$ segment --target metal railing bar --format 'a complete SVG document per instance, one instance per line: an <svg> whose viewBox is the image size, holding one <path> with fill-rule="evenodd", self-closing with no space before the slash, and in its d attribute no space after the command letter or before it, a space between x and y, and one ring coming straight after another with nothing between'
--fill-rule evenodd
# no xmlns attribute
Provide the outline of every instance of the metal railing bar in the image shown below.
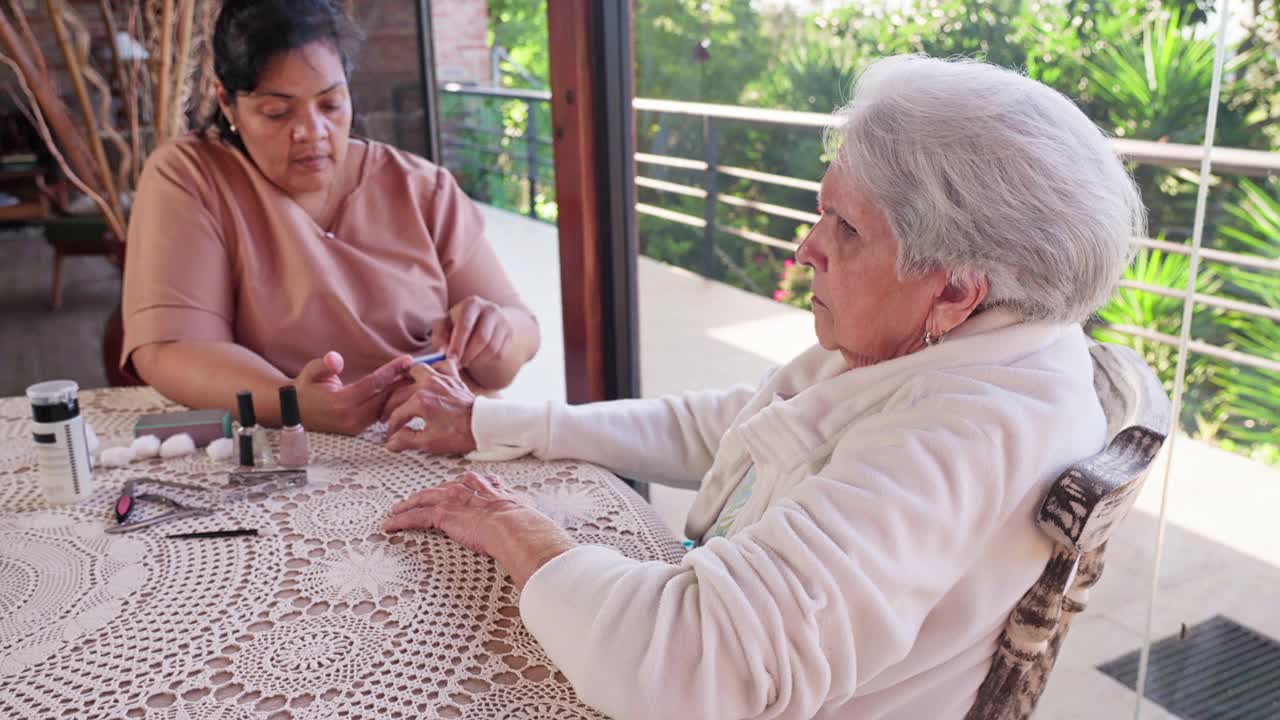
<svg viewBox="0 0 1280 720"><path fill-rule="evenodd" d="M447 94L472 95L486 97L534 101L549 102L551 98L550 92L542 91L506 88L498 88L478 86L466 86L452 81L441 86L439 90Z"/></svg>
<svg viewBox="0 0 1280 720"><path fill-rule="evenodd" d="M832 115L819 113L786 111L717 104L662 100L647 98L634 98L633 108L638 111L658 112L730 120L757 122L824 129L830 126L832 121Z"/></svg>
<svg viewBox="0 0 1280 720"><path fill-rule="evenodd" d="M1280 322L1280 309L1219 296L1196 293L1193 300L1196 304L1244 313L1252 316L1269 318ZM1119 283L1119 287L1186 301L1186 293L1182 290L1133 281L1123 280Z"/></svg>
<svg viewBox="0 0 1280 720"><path fill-rule="evenodd" d="M749 241L793 252L799 247L799 243L792 242L748 230L729 227L719 227L720 231Z"/></svg>
<svg viewBox="0 0 1280 720"><path fill-rule="evenodd" d="M1133 281L1123 280L1117 285L1121 288L1130 289L1153 294L1173 299L1185 300L1186 296L1185 292L1180 290Z"/></svg>
<svg viewBox="0 0 1280 720"><path fill-rule="evenodd" d="M648 98L634 98L633 105L634 110L742 121L759 122L805 128L828 128L833 117L822 113L800 112L708 103L696 103ZM1197 168L1203 153L1203 146L1132 139L1111 139L1112 146L1119 155L1133 162L1170 167ZM1280 153L1241 148L1215 147L1209 152L1212 169L1217 173L1261 176L1280 174ZM520 100L534 102L550 102L550 92L540 91L464 86L457 83L445 83L440 90L445 93Z"/></svg>
<svg viewBox="0 0 1280 720"><path fill-rule="evenodd" d="M1280 372L1280 362L1259 357L1246 353L1219 347L1199 340L1190 340L1187 346L1190 351L1258 369L1274 372ZM1135 337L1138 337L1174 347L1180 345L1178 337L1136 326L1121 324L1099 323L1100 326Z"/></svg>
<svg viewBox="0 0 1280 720"><path fill-rule="evenodd" d="M703 274L707 277L713 277L718 247L716 241L719 189L719 144L717 128L714 118L707 116L701 117L703 160L706 164L707 169L703 174L703 186L708 193L703 203L705 225L701 250Z"/></svg>
<svg viewBox="0 0 1280 720"><path fill-rule="evenodd" d="M678 212L667 210L659 207L644 203L636 203L635 208L638 213L644 214L697 228L704 228L706 224L705 219Z"/></svg>
<svg viewBox="0 0 1280 720"><path fill-rule="evenodd" d="M795 220L815 225L820 219L819 215L802 211L787 207L751 200L730 195L721 195L719 199L724 204L756 210L768 214Z"/></svg>
<svg viewBox="0 0 1280 720"><path fill-rule="evenodd" d="M509 148L503 148L499 146L492 146L480 145L454 139L448 138L444 141L445 150L469 150L496 156L506 156L513 160L518 161L520 165L525 165L527 161L525 157ZM541 167L554 170L554 163L539 157L537 163Z"/></svg>
<svg viewBox="0 0 1280 720"><path fill-rule="evenodd" d="M1267 307L1262 305L1222 297L1205 295L1197 293L1194 299L1196 303L1242 313L1257 317L1265 317L1280 323L1280 309Z"/></svg>
<svg viewBox="0 0 1280 720"><path fill-rule="evenodd" d="M720 165L718 169L720 173L735 177L815 192L820 189L820 183L787 176L778 175L731 166ZM705 171L707 167L705 162L678 157L643 153L636 153L635 158L637 162L690 170Z"/></svg>
<svg viewBox="0 0 1280 720"><path fill-rule="evenodd" d="M1280 272L1280 260L1225 251L1201 248L1200 253L1201 257L1217 263L1238 265L1253 268ZM1182 255L1190 255L1190 246L1147 238L1133 238L1132 243L1140 247L1145 247Z"/></svg>
<svg viewBox="0 0 1280 720"><path fill-rule="evenodd" d="M1197 293L1194 300L1197 304L1270 319L1280 323L1280 309L1219 296ZM727 205L746 208L810 223L818 222L819 216L780 206L724 195L717 198ZM1238 264L1261 269L1280 269L1280 262L1262 258L1256 258L1223 251L1202 250L1202 256L1210 260ZM706 198L706 191L694 186L658 180L641 176L636 179L637 186L698 198ZM716 228L726 233L750 241L794 252L799 244L751 231L729 228ZM637 204L637 209L645 214L700 228L706 228L705 219L698 219L696 224L690 220L691 216L650 205ZM1185 301L1185 291L1133 281L1122 281L1119 287ZM445 147L451 150L470 150L498 157L506 157L515 164L524 160L508 150L501 150L458 141L448 141ZM1171 253L1184 254L1188 252L1187 246L1146 238L1136 238L1132 241L1138 246L1159 249ZM552 165L539 159L539 164L553 170Z"/></svg>
<svg viewBox="0 0 1280 720"><path fill-rule="evenodd" d="M447 129L460 129L496 137L507 137L524 142L528 142L528 140L523 134L513 135L509 135L504 128L488 126L471 123L458 123L449 126ZM549 146L553 145L553 140L547 136L540 136L536 138L536 142L542 145Z"/></svg>
<svg viewBox="0 0 1280 720"><path fill-rule="evenodd" d="M818 182L742 168L731 166L720 166L720 173L736 177L788 187L816 192L820 190L821 184Z"/></svg>
<svg viewBox="0 0 1280 720"><path fill-rule="evenodd" d="M805 128L826 128L831 118L826 115L713 104L638 98L632 103L635 110L707 118L761 122ZM1206 151L1203 146L1122 139L1112 140L1115 151L1130 161L1161 166L1194 168L1199 165ZM1207 150L1214 173L1266 175L1280 173L1280 154L1240 148L1215 147ZM720 165L716 172L742 179L815 192L821 187L819 182L738 167ZM1229 251L1201 248L1198 253L1202 260L1256 270L1280 272L1280 260ZM1280 309L1238 300L1197 293L1192 298L1195 303L1280 322ZM519 100L527 103L548 102L551 94L546 92L500 88L469 88L451 82L442 89L447 93ZM744 208L803 222L816 223L818 215L794 208L727 195L718 195L716 200L730 206ZM705 161L646 153L635 153L636 162L706 173L709 166ZM637 178L637 186L699 198L709 197L705 188L649 178ZM637 204L637 212L705 229L708 221L652 205ZM715 228L736 237L793 251L797 243L738 228ZM1133 245L1188 256L1192 253L1190 246L1148 238L1134 238ZM511 149L495 149L453 140L447 146L452 150L468 150L519 162ZM1126 280L1120 287L1185 300L1185 292ZM1195 341L1194 351L1219 357L1234 352ZM463 123L463 129L495 136L506 136L504 131ZM537 164L551 169L553 165L538 158ZM551 145L551 140L538 137L536 143Z"/></svg>
<svg viewBox="0 0 1280 720"><path fill-rule="evenodd" d="M704 189L693 186L663 181L641 176L636 176L635 181L637 186L697 198L705 198L708 194Z"/></svg>
<svg viewBox="0 0 1280 720"><path fill-rule="evenodd" d="M706 162L672 156L668 156L643 153L635 153L635 160L638 162L689 170L705 171L707 168Z"/></svg>
<svg viewBox="0 0 1280 720"><path fill-rule="evenodd" d="M1143 164L1171 167L1198 168L1203 152L1202 146L1129 139L1112 139L1111 143L1116 152L1125 159ZM1210 161L1213 173L1264 176L1280 173L1280 153L1229 147L1214 147L1210 153Z"/></svg>
<svg viewBox="0 0 1280 720"><path fill-rule="evenodd" d="M705 219L643 203L637 203L635 207L638 213L647 215L697 228L706 228L706 223ZM783 240L766 235L747 230L729 227L717 227L718 231L753 242L794 252L800 244Z"/></svg>

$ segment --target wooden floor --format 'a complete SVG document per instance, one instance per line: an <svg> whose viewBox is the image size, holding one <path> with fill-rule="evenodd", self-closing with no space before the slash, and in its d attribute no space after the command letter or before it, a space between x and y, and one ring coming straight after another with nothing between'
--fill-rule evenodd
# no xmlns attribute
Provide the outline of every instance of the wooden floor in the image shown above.
<svg viewBox="0 0 1280 720"><path fill-rule="evenodd" d="M64 262L62 308L54 312L50 305L53 253L38 229L0 229L0 397L22 395L28 385L42 380L66 378L77 381L83 389L107 385L101 357L101 338L105 322L119 300L120 286L119 272L102 256L68 257Z"/></svg>

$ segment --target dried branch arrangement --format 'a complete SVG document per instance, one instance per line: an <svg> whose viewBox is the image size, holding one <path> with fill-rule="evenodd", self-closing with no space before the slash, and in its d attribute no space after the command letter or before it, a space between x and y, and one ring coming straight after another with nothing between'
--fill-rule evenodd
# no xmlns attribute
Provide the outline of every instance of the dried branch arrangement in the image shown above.
<svg viewBox="0 0 1280 720"><path fill-rule="evenodd" d="M21 0L8 0L0 9L0 61L13 70L18 88L15 99L36 129L69 182L94 201L116 239L123 241L127 224L127 209L146 155L160 143L187 132L189 117L200 117L212 110L214 102L212 60L208 49L217 0L98 0L96 9L100 14L111 61L103 68L94 67L90 55L91 36L81 15L65 0L39 0L43 18L29 18ZM46 56L33 26L47 28L57 48L61 69ZM71 86L70 99L59 90L64 81Z"/></svg>

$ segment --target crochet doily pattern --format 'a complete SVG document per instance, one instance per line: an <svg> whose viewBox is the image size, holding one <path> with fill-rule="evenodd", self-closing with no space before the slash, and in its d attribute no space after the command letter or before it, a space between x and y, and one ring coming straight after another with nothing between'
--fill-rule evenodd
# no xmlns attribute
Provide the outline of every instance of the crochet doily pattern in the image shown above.
<svg viewBox="0 0 1280 720"><path fill-rule="evenodd" d="M0 717L198 720L314 720L348 718L453 718L574 720L601 717L582 703L519 620L517 592L500 567L435 532L384 535L380 527L392 504L418 489L440 483L469 469L496 475L513 491L524 495L582 542L608 545L635 559L677 562L684 550L647 505L607 471L581 463L531 461L479 463L383 450L378 426L359 438L313 434L308 485L270 494L231 495L220 491L232 467L199 455L94 470L94 494L79 505L50 506L39 490L26 400L0 399ZM144 476L197 484L208 491L160 490L184 502L216 508L216 513L113 536L102 531L115 523L110 509L123 481ZM80 404L105 446L128 443L137 416L176 408L148 387L83 392ZM259 529L259 536L193 540L165 539L165 534L242 527Z"/></svg>

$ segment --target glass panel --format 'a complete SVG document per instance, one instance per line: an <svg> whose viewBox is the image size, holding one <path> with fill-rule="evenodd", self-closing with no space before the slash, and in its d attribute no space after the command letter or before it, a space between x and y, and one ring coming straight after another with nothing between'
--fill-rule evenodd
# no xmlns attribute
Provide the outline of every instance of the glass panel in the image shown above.
<svg viewBox="0 0 1280 720"><path fill-rule="evenodd" d="M1173 446L1156 593L1151 613L1150 641L1183 636L1180 647L1206 647L1210 620L1234 622L1236 634L1220 644L1219 658L1230 658L1218 667L1190 666L1178 672L1162 665L1159 651L1153 649L1146 694L1173 714L1186 717L1266 717L1280 707L1273 684L1260 677L1260 656L1247 652L1248 642L1277 644L1280 634L1280 544L1265 511L1280 498L1280 303L1280 138L1276 125L1277 18L1256 6L1233 2L1222 41L1227 53L1217 114L1216 147L1204 222L1203 247L1188 362L1179 436ZM1209 12L1205 24L1216 27L1221 17Z"/></svg>
<svg viewBox="0 0 1280 720"><path fill-rule="evenodd" d="M777 0L635 0L637 177L642 380L645 396L757 380L766 367L785 361L813 341L803 273L785 261L813 218L813 194L825 164L818 118L844 102L856 71L878 56L907 52L971 56L1020 70L1073 98L1093 121L1116 138L1116 149L1127 157L1151 215L1148 237L1135 239L1137 257L1122 290L1088 326L1096 338L1131 345L1152 365L1173 394L1194 227L1200 151L1210 99L1217 21L1212 4L1137 0L1051 3L957 0L855 4ZM1276 627L1257 620L1249 596L1277 599L1228 567L1234 555L1249 559L1239 569L1265 579L1276 566L1274 533L1265 545L1249 508L1264 508L1276 475L1279 364L1276 280L1280 275L1280 190L1277 155L1227 156L1210 182L1196 310L1192 317L1186 390L1172 462L1170 505L1152 640L1223 611L1278 639ZM1128 717L1139 703L1135 692L1101 673L1096 666L1145 645L1167 458L1161 458L1131 515L1110 545L1107 569L1065 643L1037 717ZM1239 7L1224 38L1230 47L1216 133L1220 146L1275 152L1280 142L1276 88L1279 27L1265 6ZM652 499L677 530L691 496L655 487ZM1226 467L1264 479L1210 498ZM1165 717L1169 709L1143 700L1141 717Z"/></svg>
<svg viewBox="0 0 1280 720"><path fill-rule="evenodd" d="M366 35L351 81L352 95L356 114L352 132L422 155L425 149L425 127L423 123L423 107L418 26L415 2L388 0L366 0L352 4L351 10L353 18Z"/></svg>
<svg viewBox="0 0 1280 720"><path fill-rule="evenodd" d="M639 0L634 4L638 241L638 281L642 394L656 396L692 389L758 382L769 368L787 361L814 341L811 317L803 289L781 284L796 245L815 220L816 189L823 170L822 119L783 112L762 121L744 119L742 108L830 111L847 88L843 65L822 65L819 74L789 77L780 56L780 18L796 29L805 24L806 3L754 3L743 0L677 1ZM675 531L680 532L693 492L651 487L651 500ZM693 107L691 103L720 103L722 108Z"/></svg>
<svg viewBox="0 0 1280 720"><path fill-rule="evenodd" d="M502 396L519 400L565 399L565 387L559 275L559 250L554 197L554 172L551 147L545 0L431 0L431 14L443 162L469 196L481 204L488 240L493 244L509 277L540 322L541 349ZM385 42L371 30L366 59L401 58L412 49L415 74L394 86L403 91L401 106L393 105L382 125L406 128L404 136L416 143L422 132L416 44L399 45L402 33L416 41L416 3L403 0L379 0L362 3L394 42ZM363 70L387 82L400 82L399 64L388 63ZM371 110L368 125L373 132L377 117Z"/></svg>

